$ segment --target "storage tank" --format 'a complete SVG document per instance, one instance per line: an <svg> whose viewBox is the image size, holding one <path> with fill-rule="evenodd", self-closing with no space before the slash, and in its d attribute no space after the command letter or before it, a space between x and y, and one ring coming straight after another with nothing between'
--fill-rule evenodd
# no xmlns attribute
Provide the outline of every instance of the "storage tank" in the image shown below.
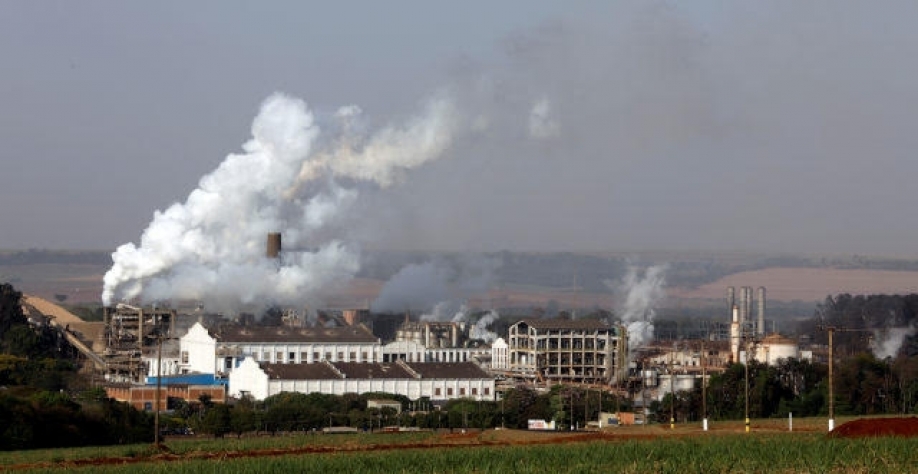
<svg viewBox="0 0 918 474"><path fill-rule="evenodd" d="M799 349L797 343L792 339L777 334L773 334L764 338L761 343L756 348L756 360L763 362L769 365L776 365L780 359L799 358Z"/></svg>

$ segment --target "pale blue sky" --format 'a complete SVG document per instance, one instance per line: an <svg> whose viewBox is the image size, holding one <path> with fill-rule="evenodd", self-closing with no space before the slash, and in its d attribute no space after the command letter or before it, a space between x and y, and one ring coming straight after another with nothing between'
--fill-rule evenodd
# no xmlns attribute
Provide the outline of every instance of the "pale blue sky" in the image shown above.
<svg viewBox="0 0 918 474"><path fill-rule="evenodd" d="M425 98L444 86L458 91L463 107L486 109L503 119L484 136L456 143L445 158L415 171L402 187L372 194L367 220L385 230L367 245L471 250L735 250L918 256L913 237L918 231L914 208L918 111L918 34L913 31L918 15L915 2L482 2L185 2L19 1L0 6L0 155L4 169L0 173L0 248L71 248L107 250L138 238L156 210L184 200L200 178L249 139L251 122L262 100L276 90L303 98L317 114L329 114L342 105L357 104L380 124L413 112ZM510 124L540 98L550 101L559 132L551 141L532 143ZM471 91L482 80L494 85L487 96Z"/></svg>

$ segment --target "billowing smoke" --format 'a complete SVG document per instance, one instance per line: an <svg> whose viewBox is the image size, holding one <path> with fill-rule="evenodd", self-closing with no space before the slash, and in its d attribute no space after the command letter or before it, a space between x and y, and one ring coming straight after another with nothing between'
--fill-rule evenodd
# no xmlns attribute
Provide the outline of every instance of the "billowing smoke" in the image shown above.
<svg viewBox="0 0 918 474"><path fill-rule="evenodd" d="M495 311L491 310L480 317L470 329L469 339L478 339L490 344L496 340L498 336L495 332L490 331L488 328L499 318L499 314Z"/></svg>
<svg viewBox="0 0 918 474"><path fill-rule="evenodd" d="M427 311L436 307L437 303L450 299L450 281L454 275L452 269L446 265L431 261L420 264L410 264L404 267L398 272L384 285L376 299L371 305L371 311L378 312ZM445 311L443 307L438 311Z"/></svg>
<svg viewBox="0 0 918 474"><path fill-rule="evenodd" d="M454 320L466 311L464 304L472 296L485 292L493 280L494 273L499 263L494 259L479 257L471 257L463 259L451 260L440 259L417 264L408 264L388 280L371 306L372 311L381 312L419 311L424 313L421 320L440 321Z"/></svg>
<svg viewBox="0 0 918 474"><path fill-rule="evenodd" d="M196 300L215 310L232 310L244 305L300 304L314 299L336 284L349 280L359 269L359 247L346 225L362 189L385 188L397 183L406 171L442 156L459 130L459 117L448 95L442 94L430 99L423 112L400 126L386 126L373 133L366 133L358 106L343 107L322 126L304 101L278 93L266 99L252 125L252 139L243 145L243 153L229 155L215 170L203 177L184 202L154 213L153 220L142 234L139 246L128 242L112 253L113 265L104 278L103 303L109 305L119 300ZM285 250L277 261L265 257L266 234L281 231Z"/></svg>
<svg viewBox="0 0 918 474"><path fill-rule="evenodd" d="M873 331L873 338L871 344L871 350L877 359L884 359L888 357L895 358L906 338L916 335L916 329L913 325L909 327L891 327L883 329L878 329Z"/></svg>
<svg viewBox="0 0 918 474"><path fill-rule="evenodd" d="M642 271L637 266L630 266L626 274L616 289L622 296L620 310L621 320L628 330L629 344L633 347L639 347L651 341L654 336L654 325L655 309L662 301L665 296L665 273L667 269L667 265L654 265Z"/></svg>

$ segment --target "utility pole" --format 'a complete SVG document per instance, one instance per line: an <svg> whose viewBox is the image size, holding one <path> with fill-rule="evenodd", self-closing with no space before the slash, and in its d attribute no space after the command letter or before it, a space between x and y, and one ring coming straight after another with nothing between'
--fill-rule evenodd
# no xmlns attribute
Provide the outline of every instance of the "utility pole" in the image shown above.
<svg viewBox="0 0 918 474"><path fill-rule="evenodd" d="M704 340L702 340L701 345L701 353L702 375L702 388L703 424L703 431L708 431L708 423L706 405L706 357L704 344Z"/></svg>
<svg viewBox="0 0 918 474"><path fill-rule="evenodd" d="M158 333L158 344L157 367L157 378L155 407L154 426L155 431L154 438L154 445L158 447L160 444L160 425L161 397L162 361L162 352L163 338L161 333Z"/></svg>
<svg viewBox="0 0 918 474"><path fill-rule="evenodd" d="M670 428L675 429L674 407L675 403L675 389L674 391L675 381L674 358L674 353L676 349L676 345L674 344L671 354L670 359L670 375L671 395L670 418Z"/></svg>
<svg viewBox="0 0 918 474"><path fill-rule="evenodd" d="M744 371L745 375L744 377L745 395L744 399L745 427L745 432L750 432L749 403L749 342L747 338L746 345L744 365Z"/></svg>
<svg viewBox="0 0 918 474"><path fill-rule="evenodd" d="M833 337L835 332L870 332L870 329L855 329L840 327L829 325L818 325L816 329L827 331L828 335L828 394L829 398L828 429L829 432L833 431L835 426L834 407L834 380L833 376L834 354L834 346Z"/></svg>

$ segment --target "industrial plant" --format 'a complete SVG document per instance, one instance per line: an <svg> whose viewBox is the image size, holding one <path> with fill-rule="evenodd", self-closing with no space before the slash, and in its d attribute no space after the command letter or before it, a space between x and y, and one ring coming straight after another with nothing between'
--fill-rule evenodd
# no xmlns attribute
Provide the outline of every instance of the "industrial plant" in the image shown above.
<svg viewBox="0 0 918 474"><path fill-rule="evenodd" d="M636 326L615 320L571 317L549 318L525 316L509 321L500 335L486 328L497 319L497 312L461 312L448 321L421 314L375 315L367 306L329 309L286 306L271 307L272 318L251 313L211 314L193 304L181 310L161 305L144 306L121 303L105 308L102 324L89 343L79 345L103 381L110 396L148 410L171 398L193 398L205 394L217 402L245 396L260 400L284 391L332 394L386 392L413 398L425 397L434 405L460 398L497 401L504 391L521 386L543 391L560 384L604 391L630 401L633 413L616 417L624 422L645 423L654 402L661 402L667 394L704 387L711 375L750 361L773 365L787 359L812 359L813 350L802 350L795 340L767 330L766 288L726 288L725 309L702 337L631 339L629 326L643 332L652 327L646 313ZM279 232L268 234L263 258L279 263L285 253Z"/></svg>

